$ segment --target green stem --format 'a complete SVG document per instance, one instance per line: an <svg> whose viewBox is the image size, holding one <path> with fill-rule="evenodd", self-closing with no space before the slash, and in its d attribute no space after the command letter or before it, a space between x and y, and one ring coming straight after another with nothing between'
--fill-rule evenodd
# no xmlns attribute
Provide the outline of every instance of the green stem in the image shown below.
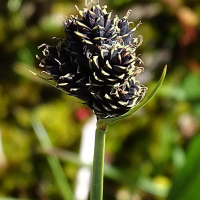
<svg viewBox="0 0 200 200"><path fill-rule="evenodd" d="M90 200L102 200L103 196L103 183L104 167L104 163L105 145L105 141L108 124L100 124L100 126L98 126L99 124L97 123L97 127L95 135L95 139L94 156L93 163L92 180L92 184Z"/></svg>

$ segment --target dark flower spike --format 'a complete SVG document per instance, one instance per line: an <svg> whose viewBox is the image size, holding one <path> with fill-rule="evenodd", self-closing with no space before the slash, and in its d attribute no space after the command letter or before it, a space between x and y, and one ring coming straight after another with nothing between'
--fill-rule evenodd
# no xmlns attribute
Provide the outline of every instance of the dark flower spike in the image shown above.
<svg viewBox="0 0 200 200"><path fill-rule="evenodd" d="M125 118L132 115L134 113L141 108L147 104L155 95L157 93L163 82L164 81L167 70L167 64L164 69L161 77L153 91L145 98L144 99L143 101L134 107L126 113L120 116L111 118L103 119L99 119L97 123L97 127L102 128L107 127L108 125L113 123L117 121Z"/></svg>
<svg viewBox="0 0 200 200"><path fill-rule="evenodd" d="M95 5L93 1L90 10L86 0L83 12L76 8L83 19L73 16L65 19L64 22L66 37L65 39L57 39L57 43L54 47L46 44L41 44L38 48L42 48L43 58L36 56L40 61L40 66L46 69L45 73L48 77L47 81L54 86L70 95L78 98L95 113L98 119L103 119L118 118L128 112L138 105L144 97L148 89L135 79L144 70L143 66L143 62L136 53L136 49L142 44L142 36L132 38L133 34L140 23L134 28L129 31L129 25L128 18L131 11L129 10L125 16L120 20L117 15L111 20L111 14L106 11L107 6L100 7L99 2ZM46 77L40 75L41 78L46 79Z"/></svg>
<svg viewBox="0 0 200 200"><path fill-rule="evenodd" d="M112 46L116 44L117 41L122 43L127 44L131 43L133 38L132 37L134 33L137 28L141 23L140 23L135 27L129 31L129 25L128 18L130 14L131 10L128 10L127 14L120 20L117 15L111 20L111 12L106 11L107 6L100 7L99 2L95 5L93 0L92 3L92 7L89 9L87 2L85 3L85 7L82 12L76 5L76 7L82 19L79 19L72 16L64 20L65 32L67 37L72 39L78 40L83 42L87 49L93 48L93 52L96 45L100 45L106 48L112 48Z"/></svg>
<svg viewBox="0 0 200 200"><path fill-rule="evenodd" d="M138 59L134 54L135 49L123 46L118 43L110 50L99 50L98 55L93 56L89 59L75 52L70 51L70 47L66 40L64 41L60 39L56 47L44 44L39 47L44 47L43 51L45 58L41 60L40 66L45 67L48 73L55 81L57 87L63 90L68 94L76 97L84 101L84 104L93 110L95 114L102 118L112 117L121 115L125 113L140 102L144 96L147 90L148 89L135 80L135 78L144 68L135 65ZM83 59L83 62L78 61ZM79 63L85 63L83 65Z"/></svg>
<svg viewBox="0 0 200 200"><path fill-rule="evenodd" d="M68 45L65 40L65 42L64 42L60 39L56 47L44 44L39 47L40 48L44 47L44 50L42 51L45 58L41 59L41 61L40 66L45 67L45 68L50 76L52 77L55 82L55 86L63 91L67 92L67 94L74 96L84 101L88 101L90 98L90 94L88 90L89 85L90 87L89 78L90 70L86 68L85 69L85 65L79 65L76 60L81 60L84 64L84 62L88 63L88 59L84 56L75 52L71 52L67 49ZM37 58L39 58L38 55Z"/></svg>

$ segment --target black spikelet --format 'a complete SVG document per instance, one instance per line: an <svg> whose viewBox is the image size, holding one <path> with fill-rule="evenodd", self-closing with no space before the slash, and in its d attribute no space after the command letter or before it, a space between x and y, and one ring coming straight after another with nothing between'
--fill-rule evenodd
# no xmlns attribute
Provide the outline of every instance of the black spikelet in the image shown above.
<svg viewBox="0 0 200 200"><path fill-rule="evenodd" d="M88 91L89 86L91 85L89 82L89 76L90 72L89 63L88 59L84 56L76 52L70 51L68 49L69 45L67 40L59 40L59 41L56 47L45 44L42 45L38 48L44 48L42 52L45 57L45 58L41 60L40 66L45 68L47 72L53 79L56 83L56 86L67 92L68 94L76 97L82 100L87 102L90 98L90 94ZM78 64L80 63L84 63L84 65Z"/></svg>
<svg viewBox="0 0 200 200"><path fill-rule="evenodd" d="M83 42L87 49L91 49L91 47L94 52L95 47L101 46L108 49L115 45L117 41L122 43L126 45L130 43L135 39L132 37L134 33L137 28L141 23L140 23L135 27L129 31L129 25L128 18L131 11L129 10L125 16L121 19L116 15L112 20L111 18L112 12L107 12L106 10L107 6L100 7L98 2L95 6L94 2L90 2L94 5L89 9L86 1L86 8L84 8L84 11L79 10L77 6L76 7L79 12L81 19L76 16L72 16L64 20L65 31L67 38L74 40Z"/></svg>
<svg viewBox="0 0 200 200"><path fill-rule="evenodd" d="M94 111L98 118L105 118L119 116L125 113L138 104L145 95L147 88L139 83L136 78L143 70L143 62L136 54L136 50L142 43L142 36L132 38L137 26L129 31L129 25L128 18L130 11L120 20L117 15L111 20L111 13L107 13L106 6L100 7L99 3L95 4L92 0L92 6L89 10L87 3L83 12L78 9L81 19L73 16L64 20L65 31L66 35L66 39L58 39L57 46L52 46L45 44L41 45L44 58L41 59L40 67L45 67L46 71L56 83L56 87L64 91L69 95L74 96L82 100L84 104Z"/></svg>

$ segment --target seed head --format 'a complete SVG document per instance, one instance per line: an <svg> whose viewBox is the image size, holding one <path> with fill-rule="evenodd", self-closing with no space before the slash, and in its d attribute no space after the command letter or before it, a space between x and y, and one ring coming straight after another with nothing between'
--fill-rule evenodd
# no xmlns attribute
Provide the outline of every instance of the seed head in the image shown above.
<svg viewBox="0 0 200 200"><path fill-rule="evenodd" d="M44 67L46 71L52 78L55 82L57 87L63 90L69 95L74 96L82 100L84 104L94 111L98 118L104 118L120 116L128 111L139 103L145 95L147 88L139 83L135 77L143 71L143 62L136 53L136 49L142 44L142 36L133 38L133 34L140 23L134 28L130 30L129 27L128 17L130 13L130 9L122 19L119 19L117 15L111 19L111 12L106 11L107 6L100 7L99 3L95 4L92 0L92 5L89 9L87 2L83 11L78 9L81 18L72 16L64 19L64 23L66 38L62 39L58 39L57 46L52 46L45 44L41 45L42 50L44 57L41 61L40 66Z"/></svg>

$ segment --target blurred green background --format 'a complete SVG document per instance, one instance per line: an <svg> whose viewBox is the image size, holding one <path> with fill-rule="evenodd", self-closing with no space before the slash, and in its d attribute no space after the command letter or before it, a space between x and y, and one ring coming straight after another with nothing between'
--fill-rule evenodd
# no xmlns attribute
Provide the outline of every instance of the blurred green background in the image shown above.
<svg viewBox="0 0 200 200"><path fill-rule="evenodd" d="M153 89L160 76L165 64L169 65L166 78L161 88L154 98L147 105L132 116L124 120L111 125L107 133L105 163L112 167L111 171L107 171L104 184L104 200L159 200L166 199L170 187L173 186L167 200L179 199L184 200L200 200L200 150L200 36L200 0L101 0L100 5L108 5L108 11L113 10L113 15L117 14L120 18L124 16L128 9L132 10L129 20L137 24L141 19L142 23L136 31L135 36L143 35L144 43L137 51L145 63L145 72L138 77L143 85L149 86L149 92ZM0 199L11 197L20 199L57 200L63 199L41 146L31 124L32 115L39 117L48 134L53 146L78 154L81 137L81 130L84 124L93 113L84 107L74 98L68 96L52 87L29 72L29 70L36 72L40 70L38 66L39 61L35 58L35 54L41 54L37 47L43 43L54 45L55 41L51 37L65 37L62 16L78 15L75 4L82 10L84 6L84 0L71 1L67 0L0 0L0 135ZM75 186L75 179L78 168L77 164L70 161L61 160L62 168L73 190Z"/></svg>

